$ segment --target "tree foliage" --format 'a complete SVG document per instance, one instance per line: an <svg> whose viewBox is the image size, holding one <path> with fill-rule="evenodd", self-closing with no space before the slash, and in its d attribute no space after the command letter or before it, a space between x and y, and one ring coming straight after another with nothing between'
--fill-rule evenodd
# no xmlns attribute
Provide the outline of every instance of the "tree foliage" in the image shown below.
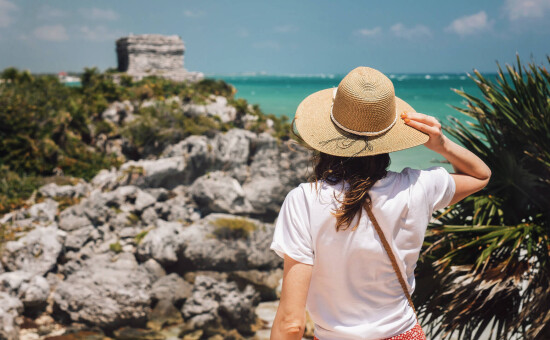
<svg viewBox="0 0 550 340"><path fill-rule="evenodd" d="M454 119L452 125L445 130L492 168L492 177L487 187L437 216L437 222L430 226L423 258L418 275L421 293L416 296L420 314L428 328L429 337L441 336L449 338L453 333L464 339L475 339L488 330L493 338L506 339L516 337L531 339L550 339L550 266L549 241L550 231L550 99L550 76L546 68L532 63L523 67L518 57L517 64L503 69L498 64L498 77L493 81L476 71L472 77L482 93L482 99L458 90L454 91L466 99L466 108L454 107L476 121L465 125Z"/></svg>

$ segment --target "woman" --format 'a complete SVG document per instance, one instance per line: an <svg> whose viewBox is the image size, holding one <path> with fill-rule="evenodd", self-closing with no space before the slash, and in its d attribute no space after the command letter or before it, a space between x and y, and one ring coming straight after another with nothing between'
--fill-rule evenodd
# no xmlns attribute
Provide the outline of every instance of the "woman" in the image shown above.
<svg viewBox="0 0 550 340"><path fill-rule="evenodd" d="M396 97L392 82L380 72L371 68L361 67L350 72L335 89L322 90L307 97L298 107L295 119L295 127L301 139L316 151L316 163L312 183L305 183L292 190L285 199L278 218L271 248L284 258L284 273L281 298L271 333L271 340L301 339L304 330L306 306L315 324L315 337L320 340L373 339L426 339L418 323L410 296L415 288L414 270L428 223L434 211L455 203L483 188L489 182L490 170L477 156L456 144L443 135L438 121L433 117L415 112L406 102ZM405 169L399 173L388 171L389 153L422 144L448 159L455 171L450 175L444 168L436 167L425 170Z"/></svg>

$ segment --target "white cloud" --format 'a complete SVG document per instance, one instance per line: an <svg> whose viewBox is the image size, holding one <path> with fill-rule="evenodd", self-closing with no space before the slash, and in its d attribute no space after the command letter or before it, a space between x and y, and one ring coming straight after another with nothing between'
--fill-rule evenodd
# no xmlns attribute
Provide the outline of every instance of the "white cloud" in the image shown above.
<svg viewBox="0 0 550 340"><path fill-rule="evenodd" d="M42 7L37 15L37 18L42 19L57 19L62 17L66 17L68 14L68 12L57 8L55 8L45 5L46 6L42 6Z"/></svg>
<svg viewBox="0 0 550 340"><path fill-rule="evenodd" d="M357 34L361 36L370 37L376 36L380 34L381 34L382 31L381 27L378 26L370 29L365 28L357 30L356 33Z"/></svg>
<svg viewBox="0 0 550 340"><path fill-rule="evenodd" d="M398 23L392 26L391 26L390 30L395 36L409 40L413 40L420 39L433 36L431 30L427 27L423 25L419 24L413 27L407 27L401 23Z"/></svg>
<svg viewBox="0 0 550 340"><path fill-rule="evenodd" d="M14 21L12 12L17 10L19 8L8 0L0 0L0 27L7 27Z"/></svg>
<svg viewBox="0 0 550 340"><path fill-rule="evenodd" d="M83 8L79 9L80 14L87 18L95 20L104 20L113 21L118 19L119 15L114 11L110 9L90 8Z"/></svg>
<svg viewBox="0 0 550 340"><path fill-rule="evenodd" d="M112 41L121 37L125 35L123 31L117 30L111 30L104 26L100 25L100 26L93 27L83 26L79 28L80 31L84 38L84 39L92 41Z"/></svg>
<svg viewBox="0 0 550 340"><path fill-rule="evenodd" d="M473 34L490 29L493 25L493 21L489 21L487 15L484 10L472 15L466 16L461 17L456 19L444 30L455 33L461 36L465 36Z"/></svg>
<svg viewBox="0 0 550 340"><path fill-rule="evenodd" d="M273 30L278 33L289 33L294 32L298 30L294 25L288 24L287 25L275 26Z"/></svg>
<svg viewBox="0 0 550 340"><path fill-rule="evenodd" d="M254 48L263 49L267 49L278 50L280 49L280 45L278 42L274 41L262 41L260 42L254 43L253 46Z"/></svg>
<svg viewBox="0 0 550 340"><path fill-rule="evenodd" d="M204 15L204 13L203 11L199 11L185 10L183 14L184 14L185 17L200 17Z"/></svg>
<svg viewBox="0 0 550 340"><path fill-rule="evenodd" d="M504 9L508 16L510 20L514 20L513 21L525 18L542 18L545 14L546 11L550 10L550 0L506 0L505 4Z"/></svg>
<svg viewBox="0 0 550 340"><path fill-rule="evenodd" d="M48 25L37 27L33 32L33 36L41 40L61 42L59 41L65 41L69 39L67 32L64 26L60 24L54 25Z"/></svg>

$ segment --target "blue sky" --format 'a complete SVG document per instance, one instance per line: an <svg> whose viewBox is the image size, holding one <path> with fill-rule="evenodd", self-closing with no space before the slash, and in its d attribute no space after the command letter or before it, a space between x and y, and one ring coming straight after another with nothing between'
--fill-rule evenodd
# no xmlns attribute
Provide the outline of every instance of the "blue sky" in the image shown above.
<svg viewBox="0 0 550 340"><path fill-rule="evenodd" d="M470 72L474 67L484 72L495 72L495 62L512 63L517 52L525 61L531 58L541 64L550 52L550 0L525 0L447 1L443 0L397 1L302 0L252 1L163 1L119 0L115 1L23 0L0 0L0 69L11 66L38 72L81 71L85 66L116 67L115 40L120 36L145 33L176 34L182 37L186 45L185 68L213 75L261 71L273 74L299 74L344 73L359 65L375 67L384 72L434 73L439 72Z"/></svg>

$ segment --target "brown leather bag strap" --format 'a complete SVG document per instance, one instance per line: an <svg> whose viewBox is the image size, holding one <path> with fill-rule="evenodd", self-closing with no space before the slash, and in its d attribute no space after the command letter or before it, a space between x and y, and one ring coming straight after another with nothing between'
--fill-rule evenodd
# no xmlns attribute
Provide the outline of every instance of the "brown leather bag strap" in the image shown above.
<svg viewBox="0 0 550 340"><path fill-rule="evenodd" d="M409 303L413 310L418 320L418 316L415 309L412 299L406 285L405 280L398 266L397 261L394 254L381 229L372 211L368 200L365 204L365 208L370 219L374 226L383 246L387 253L389 257L400 284L407 298Z"/></svg>

